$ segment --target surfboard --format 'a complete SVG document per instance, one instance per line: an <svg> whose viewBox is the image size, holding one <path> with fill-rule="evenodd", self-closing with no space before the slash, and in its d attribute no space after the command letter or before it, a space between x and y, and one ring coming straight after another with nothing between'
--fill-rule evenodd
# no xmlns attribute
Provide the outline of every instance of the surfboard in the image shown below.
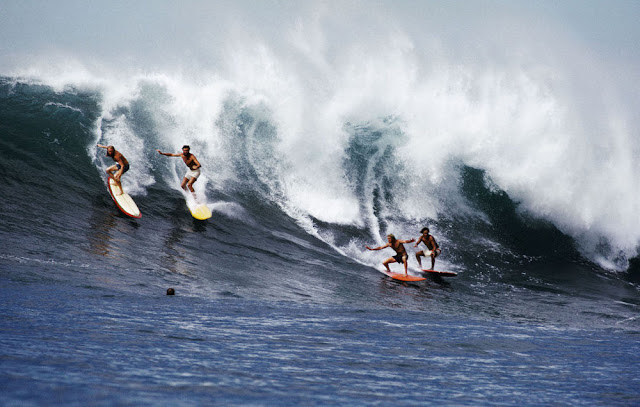
<svg viewBox="0 0 640 407"><path fill-rule="evenodd" d="M204 204L191 204L193 205L188 205L190 211L192 215L195 219L201 220L205 220L211 218L212 214L211 210Z"/></svg>
<svg viewBox="0 0 640 407"><path fill-rule="evenodd" d="M113 179L112 177L108 177L107 183L109 192L111 196L119 210L128 216L135 218L139 218L142 216L140 211L137 206L133 200L128 194L124 192L120 184Z"/></svg>
<svg viewBox="0 0 640 407"><path fill-rule="evenodd" d="M405 273L398 273L388 272L386 270L381 272L395 280L411 282L423 281L427 279L426 278L417 276L409 275L411 274L405 275L403 274Z"/></svg>
<svg viewBox="0 0 640 407"><path fill-rule="evenodd" d="M440 276L453 277L457 276L457 273L454 272L440 271L428 269L423 269L419 270L423 273L427 273L429 275L436 275Z"/></svg>

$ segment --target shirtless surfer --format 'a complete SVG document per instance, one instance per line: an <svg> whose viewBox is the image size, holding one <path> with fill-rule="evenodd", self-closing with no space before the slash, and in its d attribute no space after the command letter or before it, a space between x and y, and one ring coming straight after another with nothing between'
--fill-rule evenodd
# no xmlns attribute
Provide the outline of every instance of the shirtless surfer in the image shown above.
<svg viewBox="0 0 640 407"><path fill-rule="evenodd" d="M431 270L433 270L435 265L435 258L439 256L441 252L441 250L438 245L433 236L429 234L429 228L425 227L421 229L421 236L417 240L414 247L417 247L421 242L425 244L428 250L426 251L418 251L415 255L418 262L422 269L421 257L431 256Z"/></svg>
<svg viewBox="0 0 640 407"><path fill-rule="evenodd" d="M404 264L404 275L407 275L407 268L408 266L407 261L408 257L407 252L403 244L410 243L415 241L415 239L405 240L397 240L393 234L387 235L388 243L382 246L374 248L368 246L364 246L369 250L380 250L385 248L390 247L396 251L396 255L386 259L383 263L389 273L391 272L389 265L391 263L395 263L396 262Z"/></svg>
<svg viewBox="0 0 640 407"><path fill-rule="evenodd" d="M195 200L196 196L193 185L201 173L201 165L197 159L194 155L190 153L190 148L187 144L182 147L182 153L165 153L158 150L157 151L159 154L172 157L181 157L189 169L187 171L183 179L181 184L181 188L187 191L187 187L191 192Z"/></svg>
<svg viewBox="0 0 640 407"><path fill-rule="evenodd" d="M129 170L129 164L126 158L112 146L108 146L97 144L97 147L106 149L107 151L106 155L111 158L117 163L112 166L106 169L108 176L113 178L116 182L120 183L121 176Z"/></svg>

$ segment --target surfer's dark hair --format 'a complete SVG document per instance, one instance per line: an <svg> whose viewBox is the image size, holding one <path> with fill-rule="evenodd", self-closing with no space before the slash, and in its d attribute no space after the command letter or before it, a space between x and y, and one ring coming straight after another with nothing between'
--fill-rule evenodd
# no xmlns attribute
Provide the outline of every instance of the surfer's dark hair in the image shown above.
<svg viewBox="0 0 640 407"><path fill-rule="evenodd" d="M184 149L185 149L185 148L190 150L190 146L189 145L185 145L181 148Z"/></svg>
<svg viewBox="0 0 640 407"><path fill-rule="evenodd" d="M420 231L420 233L424 233L424 231L425 231L429 232L429 228L427 227L423 227Z"/></svg>

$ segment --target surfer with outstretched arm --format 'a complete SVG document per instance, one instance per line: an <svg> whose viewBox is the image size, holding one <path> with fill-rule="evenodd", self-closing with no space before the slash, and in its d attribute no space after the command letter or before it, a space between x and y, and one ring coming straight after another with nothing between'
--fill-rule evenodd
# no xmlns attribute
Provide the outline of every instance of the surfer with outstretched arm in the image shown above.
<svg viewBox="0 0 640 407"><path fill-rule="evenodd" d="M407 263L408 257L407 252L403 244L410 243L415 241L415 239L405 240L397 240L393 234L387 235L388 243L382 246L374 248L368 246L364 246L369 250L381 250L385 248L390 247L396 251L396 255L389 258L384 261L383 264L387 270L387 272L391 273L389 266L390 263L394 263L396 262L404 264L404 275L408 275L407 270L408 265Z"/></svg>
<svg viewBox="0 0 640 407"><path fill-rule="evenodd" d="M188 169L183 179L181 184L181 188L187 191L187 187L190 190L195 200L196 196L195 191L193 185L201 173L201 165L197 159L194 155L190 153L190 148L187 144L182 147L182 153L165 153L158 150L157 151L159 154L172 157L181 157L188 168Z"/></svg>
<svg viewBox="0 0 640 407"><path fill-rule="evenodd" d="M425 227L421 229L421 236L417 240L414 247L417 247L421 242L425 244L428 250L426 251L417 251L415 255L421 269L422 268L421 257L431 256L431 270L433 270L435 265L435 258L439 256L441 252L441 250L434 237L429 234L429 228Z"/></svg>
<svg viewBox="0 0 640 407"><path fill-rule="evenodd" d="M106 155L114 160L116 164L106 169L108 176L113 178L116 182L120 183L121 176L129 170L129 164L126 158L111 145L107 146L99 144L97 144L97 147L106 149L107 151Z"/></svg>

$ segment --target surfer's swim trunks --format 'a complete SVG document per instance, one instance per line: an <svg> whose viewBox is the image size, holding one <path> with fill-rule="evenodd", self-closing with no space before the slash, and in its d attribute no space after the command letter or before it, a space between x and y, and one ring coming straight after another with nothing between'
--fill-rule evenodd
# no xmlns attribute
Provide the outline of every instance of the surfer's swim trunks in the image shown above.
<svg viewBox="0 0 640 407"><path fill-rule="evenodd" d="M122 174L126 173L129 169L130 167L128 163L126 165L125 163L124 169L122 173ZM121 165L118 163L116 163L117 169L119 170L121 169Z"/></svg>
<svg viewBox="0 0 640 407"><path fill-rule="evenodd" d="M394 256L391 256L397 261L395 262L402 263L403 263L403 257L406 255L402 254L398 254Z"/></svg>
<svg viewBox="0 0 640 407"><path fill-rule="evenodd" d="M193 179L197 179L200 176L201 172L199 167L198 169L194 170L189 169L186 173L184 177L188 179L195 178Z"/></svg>

